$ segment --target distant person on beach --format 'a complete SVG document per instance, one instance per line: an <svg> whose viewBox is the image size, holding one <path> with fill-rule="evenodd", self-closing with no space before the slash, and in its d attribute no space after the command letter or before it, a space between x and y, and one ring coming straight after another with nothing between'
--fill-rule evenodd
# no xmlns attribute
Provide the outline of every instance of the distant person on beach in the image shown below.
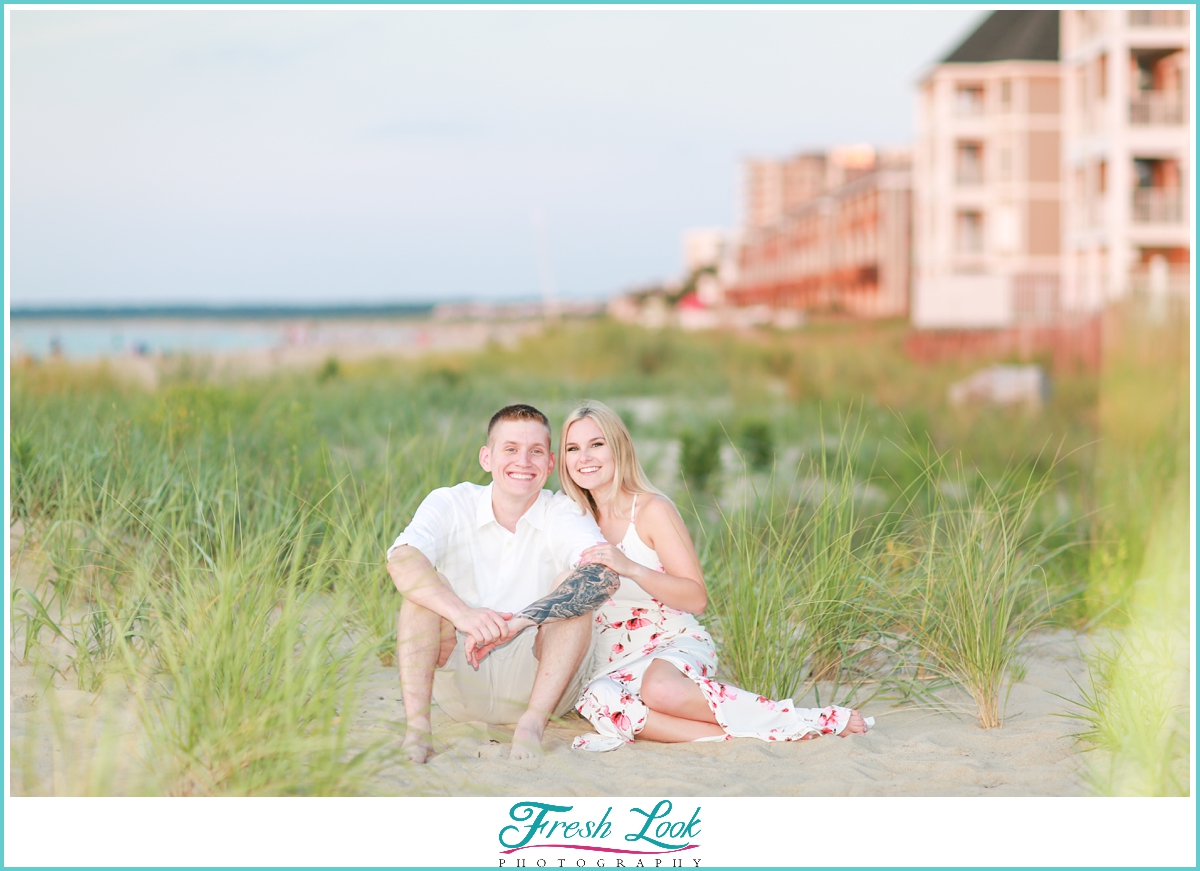
<svg viewBox="0 0 1200 871"><path fill-rule="evenodd" d="M503 407L491 420L478 462L493 478L488 486L464 483L430 492L388 552L387 570L404 599L398 621L398 659L406 722L405 751L411 762L424 763L432 751L430 708L432 699L454 720L516 725L510 759L538 754L548 717L569 712L582 684L593 637L592 611L616 592L620 582L615 572L597 560L581 562L582 554L604 539L595 521L568 498L543 489L555 465L548 419L528 404Z"/></svg>
<svg viewBox="0 0 1200 871"><path fill-rule="evenodd" d="M717 659L713 640L694 615L706 607L707 593L695 547L675 505L651 485L637 459L630 434L618 415L599 402L586 402L568 416L562 428L560 478L563 490L597 521L606 541L583 552L588 563L603 565L620 575L619 589L595 611L597 669L578 699L577 710L592 723L597 732L575 738L573 748L597 751L611 750L637 738L667 743L754 737L769 741L803 740L825 734L846 735L865 732L874 720L865 720L857 711L837 706L814 709L797 708L790 700L775 701L717 680Z"/></svg>

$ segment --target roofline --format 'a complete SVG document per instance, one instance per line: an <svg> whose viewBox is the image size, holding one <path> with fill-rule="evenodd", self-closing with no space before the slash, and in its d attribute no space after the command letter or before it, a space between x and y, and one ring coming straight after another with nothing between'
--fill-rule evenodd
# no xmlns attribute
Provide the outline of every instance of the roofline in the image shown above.
<svg viewBox="0 0 1200 871"><path fill-rule="evenodd" d="M1060 60L1030 59L1007 59L1001 60L974 62L940 62L932 65L928 71L917 80L917 86L922 85L944 68L970 68L993 67L1004 64L1025 64L1048 65L1060 68L1064 62Z"/></svg>

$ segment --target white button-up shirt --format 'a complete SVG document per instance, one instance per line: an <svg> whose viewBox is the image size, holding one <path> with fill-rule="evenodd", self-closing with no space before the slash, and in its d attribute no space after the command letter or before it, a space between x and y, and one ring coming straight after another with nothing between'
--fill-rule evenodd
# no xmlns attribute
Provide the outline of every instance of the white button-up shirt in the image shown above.
<svg viewBox="0 0 1200 871"><path fill-rule="evenodd" d="M605 540L594 519L566 496L543 490L529 510L518 520L515 532L509 532L496 520L492 506L492 485L461 484L432 491L422 502L408 526L387 552L405 544L415 547L446 577L455 593L470 607L484 607L516 613L549 592L553 581L560 574L578 564L582 551Z"/></svg>

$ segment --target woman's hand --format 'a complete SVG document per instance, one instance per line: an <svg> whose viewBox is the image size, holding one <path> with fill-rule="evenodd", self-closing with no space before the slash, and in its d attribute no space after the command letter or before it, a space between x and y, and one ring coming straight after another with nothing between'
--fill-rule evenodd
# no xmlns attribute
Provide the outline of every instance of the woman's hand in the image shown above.
<svg viewBox="0 0 1200 871"><path fill-rule="evenodd" d="M605 543L590 547L583 552L580 564L595 563L603 564L618 574L636 580L637 575L646 568L627 557L616 545Z"/></svg>

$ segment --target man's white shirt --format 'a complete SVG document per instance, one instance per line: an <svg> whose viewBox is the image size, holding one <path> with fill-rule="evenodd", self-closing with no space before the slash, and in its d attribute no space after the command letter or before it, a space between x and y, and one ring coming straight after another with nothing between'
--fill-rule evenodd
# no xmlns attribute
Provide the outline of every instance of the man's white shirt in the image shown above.
<svg viewBox="0 0 1200 871"><path fill-rule="evenodd" d="M497 522L492 507L492 485L463 484L435 490L422 501L409 525L388 550L388 557L400 544L415 547L447 578L454 592L469 606L516 613L549 592L557 575L577 565L584 549L605 541L594 519L567 496L543 490L529 510L518 520L515 532L510 532Z"/></svg>

